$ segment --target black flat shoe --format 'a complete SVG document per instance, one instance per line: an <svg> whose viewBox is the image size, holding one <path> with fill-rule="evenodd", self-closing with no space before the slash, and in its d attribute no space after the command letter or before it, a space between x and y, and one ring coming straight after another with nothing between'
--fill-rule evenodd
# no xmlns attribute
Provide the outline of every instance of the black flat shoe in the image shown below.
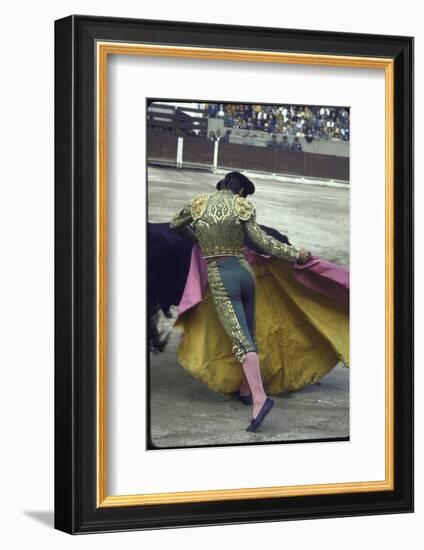
<svg viewBox="0 0 424 550"><path fill-rule="evenodd" d="M274 401L271 398L267 397L260 411L257 416L253 419L245 431L252 432L256 432L274 405Z"/></svg>
<svg viewBox="0 0 424 550"><path fill-rule="evenodd" d="M252 405L253 403L253 399L251 394L245 395L241 395L240 392L234 392L234 394L233 394L235 399L240 401L245 405Z"/></svg>

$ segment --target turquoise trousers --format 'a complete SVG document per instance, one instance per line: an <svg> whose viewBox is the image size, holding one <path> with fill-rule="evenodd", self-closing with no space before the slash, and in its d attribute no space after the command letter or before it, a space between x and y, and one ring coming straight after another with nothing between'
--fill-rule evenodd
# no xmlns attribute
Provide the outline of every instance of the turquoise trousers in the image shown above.
<svg viewBox="0 0 424 550"><path fill-rule="evenodd" d="M245 362L246 353L253 351L257 352L257 345L255 339L255 274L244 257L236 256L207 258L208 270L208 279L211 291L220 321L232 342L232 350L239 362Z"/></svg>

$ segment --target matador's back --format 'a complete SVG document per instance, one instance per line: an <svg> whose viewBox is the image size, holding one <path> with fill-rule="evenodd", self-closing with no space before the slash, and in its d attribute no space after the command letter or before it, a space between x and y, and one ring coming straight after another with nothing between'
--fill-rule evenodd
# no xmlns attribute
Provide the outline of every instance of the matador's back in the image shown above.
<svg viewBox="0 0 424 550"><path fill-rule="evenodd" d="M204 195L196 198L192 201L191 208L196 236L202 253L203 257L226 255L242 255L244 246L244 228L240 216L246 216L247 212L242 212L243 208L242 203L245 202L240 196L233 194L231 190L224 190L208 195Z"/></svg>
<svg viewBox="0 0 424 550"><path fill-rule="evenodd" d="M175 216L171 222L170 227L177 230L182 230L191 224L203 256L210 257L229 255L243 255L245 234L246 232L254 243L266 253L293 262L297 260L299 254L296 248L281 242L266 234L256 222L256 218L254 206L249 200L234 193L228 189L223 189L211 194L198 196L188 203L180 213Z"/></svg>

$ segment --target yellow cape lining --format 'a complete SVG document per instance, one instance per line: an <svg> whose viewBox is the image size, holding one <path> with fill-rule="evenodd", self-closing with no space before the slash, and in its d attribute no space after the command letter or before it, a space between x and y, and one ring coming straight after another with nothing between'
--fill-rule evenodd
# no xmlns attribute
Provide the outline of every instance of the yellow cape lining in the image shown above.
<svg viewBox="0 0 424 550"><path fill-rule="evenodd" d="M349 317L348 308L329 298L306 288L296 280L287 262L277 259L252 265L256 276L256 337L258 344L261 369L266 391L272 396L295 390L318 381L340 361L349 366ZM220 394L229 395L241 386L241 368L232 353L230 340L219 322L209 287L207 287L201 303L178 317L175 326L183 331L177 354L178 362L185 370Z"/></svg>

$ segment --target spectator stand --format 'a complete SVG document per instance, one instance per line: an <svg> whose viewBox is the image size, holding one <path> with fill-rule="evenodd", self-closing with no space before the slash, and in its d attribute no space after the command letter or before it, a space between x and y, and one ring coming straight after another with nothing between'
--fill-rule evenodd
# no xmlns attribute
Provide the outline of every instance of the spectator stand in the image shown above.
<svg viewBox="0 0 424 550"><path fill-rule="evenodd" d="M268 128L275 128L272 112L263 111L261 106L248 106L252 109L243 109L244 119L237 110L225 110L224 106L219 104L205 104L205 108L181 107L170 104L154 103L148 107L147 129L148 133L147 148L148 163L195 169L204 169L214 171L221 169L231 169L246 170L305 178L315 178L345 182L349 182L349 141L340 138L340 132L335 132L339 137L318 138L312 133L310 121L316 119L316 112L323 113L321 120L334 121L334 126L341 116L345 117L344 124L348 126L348 111L340 110L336 116L330 108L323 107L316 111L303 107L302 116L297 115L290 120L287 113L292 113L289 106L282 110L280 118L285 124L283 133L269 132ZM246 124L252 124L253 119L268 130L249 129L240 127ZM297 132L293 134L286 131L289 120ZM257 115L250 116L254 110Z"/></svg>

